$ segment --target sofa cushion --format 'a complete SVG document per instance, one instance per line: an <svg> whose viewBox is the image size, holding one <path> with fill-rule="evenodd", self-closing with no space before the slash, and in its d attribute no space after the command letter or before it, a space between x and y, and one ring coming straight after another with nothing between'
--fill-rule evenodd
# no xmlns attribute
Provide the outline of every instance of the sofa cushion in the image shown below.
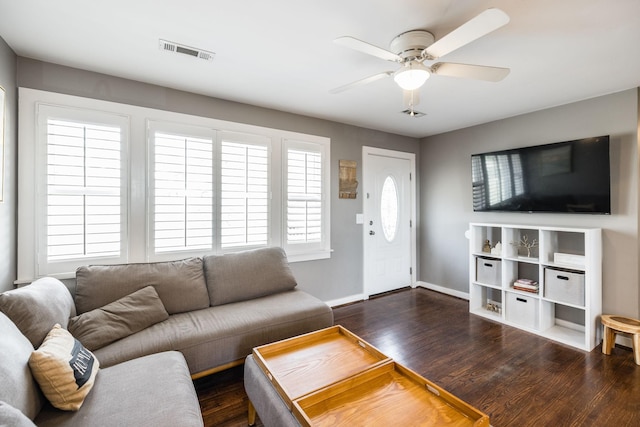
<svg viewBox="0 0 640 427"><path fill-rule="evenodd" d="M166 321L159 323L95 351L96 356L103 367L111 366L138 357L166 350L179 350L184 356L193 374L236 361L251 353L253 347L333 325L333 312L329 306L306 292L296 289L286 292L281 292L263 297L170 316Z"/></svg>
<svg viewBox="0 0 640 427"><path fill-rule="evenodd" d="M166 320L169 316L154 287L148 286L104 306L69 319L68 331L76 338L89 350L93 351L117 340L130 335L159 322Z"/></svg>
<svg viewBox="0 0 640 427"><path fill-rule="evenodd" d="M284 249L277 247L271 247L221 255L209 255L204 257L204 268L211 306L246 300L288 290L292 290L297 284L288 264Z"/></svg>
<svg viewBox="0 0 640 427"><path fill-rule="evenodd" d="M56 323L66 328L68 324L68 319L76 314L73 298L67 287L61 282L54 278L47 277L36 280L32 284L0 294L0 310L12 320L18 328L31 342L34 348L39 347L47 334Z"/></svg>
<svg viewBox="0 0 640 427"><path fill-rule="evenodd" d="M99 363L95 356L67 331L56 324L49 333L40 347L32 353L29 359L29 366L43 393L54 407L64 410L78 410L93 386L99 367Z"/></svg>
<svg viewBox="0 0 640 427"><path fill-rule="evenodd" d="M34 423L19 410L4 402L0 401L0 426L5 427L36 427Z"/></svg>
<svg viewBox="0 0 640 427"><path fill-rule="evenodd" d="M154 286L166 310L170 314L185 312L204 308L209 306L209 299L203 271L202 261L199 257L167 262L132 264L83 266L76 270L76 282L75 301L78 315L104 306L147 286Z"/></svg>
<svg viewBox="0 0 640 427"><path fill-rule="evenodd" d="M29 418L33 420L43 406L44 399L33 377L28 365L29 357L33 351L33 347L29 340L25 337L8 317L0 312L0 400L19 410Z"/></svg>
<svg viewBox="0 0 640 427"><path fill-rule="evenodd" d="M109 368L101 368L95 385L82 407L76 412L60 411L46 405L34 422L40 427L60 426L71 427L112 427L116 426L191 427L199 427L203 425L202 416L197 396L183 356L177 352L163 352L129 361Z"/></svg>

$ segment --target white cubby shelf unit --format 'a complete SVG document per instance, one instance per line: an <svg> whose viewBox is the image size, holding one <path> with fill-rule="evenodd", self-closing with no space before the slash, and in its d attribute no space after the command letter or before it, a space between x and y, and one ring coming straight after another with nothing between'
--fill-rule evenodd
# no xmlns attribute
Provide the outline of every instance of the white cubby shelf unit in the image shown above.
<svg viewBox="0 0 640 427"><path fill-rule="evenodd" d="M602 311L602 236L600 228L577 228L477 223L471 223L469 231L470 249L469 266L470 276L469 305L471 313L531 332L539 335L589 352L598 345L601 339L599 319ZM538 289L529 291L514 289L514 283L519 279L526 283L537 283ZM520 245L524 240L531 248ZM487 240L492 251L488 252Z"/></svg>

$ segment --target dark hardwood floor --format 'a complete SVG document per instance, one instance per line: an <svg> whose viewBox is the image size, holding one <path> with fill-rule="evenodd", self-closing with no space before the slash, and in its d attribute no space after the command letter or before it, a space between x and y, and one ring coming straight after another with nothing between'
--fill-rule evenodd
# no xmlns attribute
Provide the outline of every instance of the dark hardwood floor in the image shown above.
<svg viewBox="0 0 640 427"><path fill-rule="evenodd" d="M335 323L345 327L400 363L412 369L489 415L493 427L521 426L640 426L640 367L634 364L631 349L616 346L610 356L602 355L600 346L588 353L564 346L526 332L469 314L467 301L417 287L334 309ZM206 426L238 427L247 425L247 400L242 383L242 366L195 381L199 396Z"/></svg>

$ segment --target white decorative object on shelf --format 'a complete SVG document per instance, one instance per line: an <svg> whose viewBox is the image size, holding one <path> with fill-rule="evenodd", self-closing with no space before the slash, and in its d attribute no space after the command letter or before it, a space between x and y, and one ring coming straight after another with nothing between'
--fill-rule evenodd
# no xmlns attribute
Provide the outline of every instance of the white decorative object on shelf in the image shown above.
<svg viewBox="0 0 640 427"><path fill-rule="evenodd" d="M500 256L501 254L502 246L501 242L498 241L495 246L491 249L491 254Z"/></svg>
<svg viewBox="0 0 640 427"><path fill-rule="evenodd" d="M531 249L537 247L538 243L537 239L533 239L533 241L529 242L528 237L528 235L524 234L526 235L522 236L518 242L513 242L515 241L510 242L510 244L519 248L520 247L524 247L527 251L527 257L531 259Z"/></svg>
<svg viewBox="0 0 640 427"><path fill-rule="evenodd" d="M554 263L561 264L574 265L584 267L585 263L585 256L564 253L560 253L556 252L554 255Z"/></svg>
<svg viewBox="0 0 640 427"><path fill-rule="evenodd" d="M580 228L473 223L469 227L470 256L469 261L470 280L469 297L469 309L471 313L526 330L539 335L589 352L601 342L599 317L602 313L602 233L600 228ZM512 243L504 247L497 242L489 254L481 252L487 240L494 242L504 241ZM517 248L527 248L528 257L520 256ZM533 259L531 255L532 248L538 248Z"/></svg>

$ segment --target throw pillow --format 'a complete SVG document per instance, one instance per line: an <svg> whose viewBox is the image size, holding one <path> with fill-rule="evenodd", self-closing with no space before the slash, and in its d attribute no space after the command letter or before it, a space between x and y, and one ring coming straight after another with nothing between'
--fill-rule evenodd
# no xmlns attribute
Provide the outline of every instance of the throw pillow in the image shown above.
<svg viewBox="0 0 640 427"><path fill-rule="evenodd" d="M79 409L93 386L99 367L99 363L95 356L67 331L57 324L51 330L40 347L32 353L29 359L29 366L44 395L55 408L75 411Z"/></svg>
<svg viewBox="0 0 640 427"><path fill-rule="evenodd" d="M69 318L76 315L75 305L71 294L66 286L56 278L46 277L36 280L31 284L15 289L0 294L0 310L11 319L18 328L31 342L34 348L38 348L47 334L56 323L66 328Z"/></svg>
<svg viewBox="0 0 640 427"><path fill-rule="evenodd" d="M147 286L100 308L92 310L70 319L68 329L71 334L76 338L88 349L93 351L103 347L117 340L128 336L159 322L166 320L169 316L157 292L153 286Z"/></svg>
<svg viewBox="0 0 640 427"><path fill-rule="evenodd" d="M15 427L36 427L34 423L25 415L19 410L10 405L5 402L0 401L0 426Z"/></svg>

